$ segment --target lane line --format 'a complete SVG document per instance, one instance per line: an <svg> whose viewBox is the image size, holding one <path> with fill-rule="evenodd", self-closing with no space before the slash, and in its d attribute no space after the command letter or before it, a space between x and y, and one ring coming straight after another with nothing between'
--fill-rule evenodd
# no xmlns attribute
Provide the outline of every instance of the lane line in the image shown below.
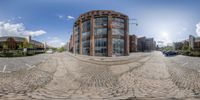
<svg viewBox="0 0 200 100"><path fill-rule="evenodd" d="M188 62L187 62L182 65L183 66L184 66L188 64Z"/></svg>
<svg viewBox="0 0 200 100"><path fill-rule="evenodd" d="M24 64L30 68L32 68L32 66L26 63L27 64Z"/></svg>
<svg viewBox="0 0 200 100"><path fill-rule="evenodd" d="M4 65L3 71L4 73L6 69L6 65Z"/></svg>

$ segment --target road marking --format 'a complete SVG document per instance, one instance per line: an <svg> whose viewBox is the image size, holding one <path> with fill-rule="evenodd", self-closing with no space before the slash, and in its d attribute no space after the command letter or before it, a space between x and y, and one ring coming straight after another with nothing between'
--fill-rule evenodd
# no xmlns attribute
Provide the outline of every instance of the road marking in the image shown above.
<svg viewBox="0 0 200 100"><path fill-rule="evenodd" d="M183 66L184 66L188 64L188 62L187 62L182 65Z"/></svg>
<svg viewBox="0 0 200 100"><path fill-rule="evenodd" d="M4 65L3 71L4 73L6 69L6 65Z"/></svg>
<svg viewBox="0 0 200 100"><path fill-rule="evenodd" d="M32 66L26 63L27 64L24 64L30 68L32 68Z"/></svg>
<svg viewBox="0 0 200 100"><path fill-rule="evenodd" d="M33 65L32 66L26 63L25 65L29 67L28 69L30 69L35 67L37 66Z"/></svg>

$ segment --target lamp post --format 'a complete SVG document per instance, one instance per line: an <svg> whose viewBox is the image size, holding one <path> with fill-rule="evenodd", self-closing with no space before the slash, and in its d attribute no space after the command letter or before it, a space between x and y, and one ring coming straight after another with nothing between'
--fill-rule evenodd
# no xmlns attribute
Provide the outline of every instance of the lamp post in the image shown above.
<svg viewBox="0 0 200 100"><path fill-rule="evenodd" d="M127 19L130 21L136 21L132 23L129 23L129 25L134 25L138 26L137 19ZM134 39L136 41L134 45L136 46L134 48L136 49L133 51L137 51L137 38L136 40ZM127 44L130 46L132 46L130 44L132 43ZM130 41L131 40L127 41L130 42ZM129 46L129 48L130 48L130 47ZM129 51L130 53L130 50Z"/></svg>
<svg viewBox="0 0 200 100"><path fill-rule="evenodd" d="M129 23L130 25L133 24L137 26L138 26L138 23L136 22L132 23ZM130 21L137 21L137 19L127 19Z"/></svg>

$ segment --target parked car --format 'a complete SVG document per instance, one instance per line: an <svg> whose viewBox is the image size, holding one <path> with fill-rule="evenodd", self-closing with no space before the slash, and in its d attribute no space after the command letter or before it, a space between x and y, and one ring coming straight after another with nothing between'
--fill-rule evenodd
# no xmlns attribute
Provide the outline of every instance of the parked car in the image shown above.
<svg viewBox="0 0 200 100"><path fill-rule="evenodd" d="M174 56L178 54L178 52L174 51L166 51L162 53L166 56Z"/></svg>
<svg viewBox="0 0 200 100"><path fill-rule="evenodd" d="M168 51L162 51L163 55L164 54Z"/></svg>
<svg viewBox="0 0 200 100"><path fill-rule="evenodd" d="M52 51L54 50L50 49L46 51L46 53L51 54L54 52Z"/></svg>

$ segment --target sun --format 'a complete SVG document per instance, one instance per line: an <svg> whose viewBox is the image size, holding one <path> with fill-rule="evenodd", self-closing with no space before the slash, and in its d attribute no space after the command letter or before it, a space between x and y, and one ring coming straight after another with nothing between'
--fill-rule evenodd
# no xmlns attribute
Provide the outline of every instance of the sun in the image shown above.
<svg viewBox="0 0 200 100"><path fill-rule="evenodd" d="M161 35L164 37L168 37L170 35L166 32L161 32Z"/></svg>

